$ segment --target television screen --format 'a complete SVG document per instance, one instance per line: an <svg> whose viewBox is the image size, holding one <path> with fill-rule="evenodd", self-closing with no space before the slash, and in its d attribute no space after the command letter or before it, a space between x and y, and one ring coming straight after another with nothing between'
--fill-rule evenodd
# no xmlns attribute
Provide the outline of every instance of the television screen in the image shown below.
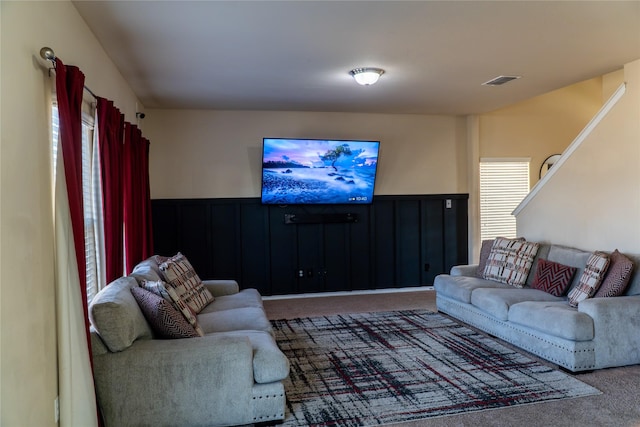
<svg viewBox="0 0 640 427"><path fill-rule="evenodd" d="M369 204L373 199L379 148L379 141L334 140L266 138L263 141L262 175L262 204Z"/></svg>

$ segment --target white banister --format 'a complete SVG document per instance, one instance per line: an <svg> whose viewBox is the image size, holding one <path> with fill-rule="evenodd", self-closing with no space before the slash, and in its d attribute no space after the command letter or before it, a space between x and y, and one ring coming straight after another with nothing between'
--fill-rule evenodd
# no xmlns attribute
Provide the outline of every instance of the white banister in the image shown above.
<svg viewBox="0 0 640 427"><path fill-rule="evenodd" d="M622 83L618 88L578 135L560 157L548 171L534 186L528 194L516 208L512 213L516 217L536 195L545 184L556 172L561 166L582 143L595 128L622 97L626 91L626 84Z"/></svg>

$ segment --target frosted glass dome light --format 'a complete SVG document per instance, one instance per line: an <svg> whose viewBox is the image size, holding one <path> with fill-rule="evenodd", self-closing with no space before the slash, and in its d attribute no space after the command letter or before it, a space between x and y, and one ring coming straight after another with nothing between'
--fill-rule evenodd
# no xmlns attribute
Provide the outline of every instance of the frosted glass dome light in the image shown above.
<svg viewBox="0 0 640 427"><path fill-rule="evenodd" d="M353 76L356 82L361 85L371 85L377 82L380 77L385 71L379 68L357 68L350 71L349 74Z"/></svg>

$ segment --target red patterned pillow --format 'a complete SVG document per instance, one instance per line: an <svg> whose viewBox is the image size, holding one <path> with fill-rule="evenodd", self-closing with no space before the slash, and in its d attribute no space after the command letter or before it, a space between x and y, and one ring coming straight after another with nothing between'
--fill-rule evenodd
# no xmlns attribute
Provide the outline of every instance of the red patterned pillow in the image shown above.
<svg viewBox="0 0 640 427"><path fill-rule="evenodd" d="M566 291L570 285L576 270L576 268L540 258L537 263L537 269L533 280L530 287L541 290L555 296L562 296Z"/></svg>
<svg viewBox="0 0 640 427"><path fill-rule="evenodd" d="M215 300L213 295L206 289L190 263L185 256L179 252L177 254L161 264L159 268L163 272L168 283L177 293L181 300L183 300L196 315L206 306Z"/></svg>
<svg viewBox="0 0 640 427"><path fill-rule="evenodd" d="M163 338L187 338L200 336L184 317L167 301L163 298L155 294L140 287L132 287L131 291L145 317L156 334Z"/></svg>
<svg viewBox="0 0 640 427"><path fill-rule="evenodd" d="M585 268L580 278L578 285L571 290L568 295L569 301L569 305L573 307L577 307L580 301L592 297L596 292L601 283L609 265L609 256L603 252L594 252L589 257Z"/></svg>
<svg viewBox="0 0 640 427"><path fill-rule="evenodd" d="M616 249L610 256L610 265L600 287L594 297L613 297L622 295L626 289L631 277L634 266L632 261Z"/></svg>

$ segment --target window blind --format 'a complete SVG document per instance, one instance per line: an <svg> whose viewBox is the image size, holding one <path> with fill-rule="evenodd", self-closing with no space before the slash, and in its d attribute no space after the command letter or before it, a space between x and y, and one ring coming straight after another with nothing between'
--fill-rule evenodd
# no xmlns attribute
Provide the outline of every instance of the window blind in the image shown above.
<svg viewBox="0 0 640 427"><path fill-rule="evenodd" d="M512 213L513 211L529 192L529 159L482 159L480 163L480 207L481 239L484 240L499 237L516 238L516 220Z"/></svg>
<svg viewBox="0 0 640 427"><path fill-rule="evenodd" d="M94 118L83 111L82 120L82 173L85 243L87 300L90 302L99 289L98 261L98 241L96 235L97 222L102 220L101 211L95 202L95 192L99 190L99 181L96 177L94 164L96 159L93 141L94 125ZM55 183L57 169L59 142L59 116L57 106L54 101L52 108L52 159Z"/></svg>

